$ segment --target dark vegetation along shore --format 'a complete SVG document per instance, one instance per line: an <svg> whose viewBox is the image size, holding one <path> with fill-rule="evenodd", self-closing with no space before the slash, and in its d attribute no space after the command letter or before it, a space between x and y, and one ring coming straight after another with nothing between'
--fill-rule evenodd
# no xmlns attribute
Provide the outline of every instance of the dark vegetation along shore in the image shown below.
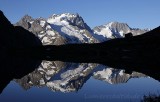
<svg viewBox="0 0 160 102"><path fill-rule="evenodd" d="M42 60L48 60L55 61L57 60L66 62L89 63L98 63L106 65L111 67L124 69L129 72L135 71L143 73L152 77L158 80L160 80L159 76L160 60L160 26L142 35L134 36L128 36L125 38L120 38L107 41L102 43L90 44L76 44L58 45L60 46L53 45L43 46L40 40L33 34L21 27L14 27L0 11L0 36L1 34L0 41L0 49L1 55L0 62L0 73L1 71L0 78L1 76L0 82L3 84L0 84L0 91L14 78L20 78L29 73L39 66Z"/></svg>

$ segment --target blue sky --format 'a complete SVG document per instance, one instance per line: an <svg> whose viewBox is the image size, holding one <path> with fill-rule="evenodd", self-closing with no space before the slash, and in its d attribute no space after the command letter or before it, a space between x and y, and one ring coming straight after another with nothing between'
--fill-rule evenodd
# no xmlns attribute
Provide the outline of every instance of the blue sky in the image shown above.
<svg viewBox="0 0 160 102"><path fill-rule="evenodd" d="M69 12L70 13L79 13L83 18L86 23L92 28L99 25L105 24L112 21L115 21L127 23L130 27L139 28L154 28L158 26L160 26L160 0L0 0L0 10L2 10L6 16L11 22L12 23L16 23L22 17L26 14L30 15L34 18L42 17L47 18L53 14L57 14Z"/></svg>

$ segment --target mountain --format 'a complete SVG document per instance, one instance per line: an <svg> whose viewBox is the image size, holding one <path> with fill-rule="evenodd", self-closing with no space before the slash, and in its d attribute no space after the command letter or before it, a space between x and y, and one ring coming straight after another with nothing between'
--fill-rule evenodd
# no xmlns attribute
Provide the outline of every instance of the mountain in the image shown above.
<svg viewBox="0 0 160 102"><path fill-rule="evenodd" d="M27 74L31 72L41 64L41 61L39 60L31 59L28 57L33 55L31 54L30 54L27 56L23 56L23 58L20 58L19 56L23 51L19 49L42 47L42 45L41 40L32 33L25 29L19 26L16 27L12 25L9 21L5 16L1 10L0 11L0 23L1 21L0 28L0 36L1 34L0 42L1 46L0 47L0 57L1 55L0 62L0 73L1 71L0 78L0 93L2 93L2 92L9 82L15 78L20 78ZM3 80L2 78L3 76Z"/></svg>
<svg viewBox="0 0 160 102"><path fill-rule="evenodd" d="M127 25L129 24L116 22L111 22L109 23L108 23L104 25L98 26L94 28L93 27L93 31L97 39L102 42L107 40L117 38L121 38L125 37L125 34L130 33L134 34L132 35L134 36L142 34L149 31L149 29L144 29L144 30L136 28L132 28Z"/></svg>
<svg viewBox="0 0 160 102"><path fill-rule="evenodd" d="M15 24L15 26L21 26L30 31L36 35L40 38L44 46L45 45L59 45L71 43L95 43L99 42L95 37L94 39L93 34L91 28L83 21L82 17L81 17L77 14L63 13L65 14L61 14L57 15L53 14L52 16L47 19L40 18L36 19L34 19L26 14L20 21Z"/></svg>
<svg viewBox="0 0 160 102"><path fill-rule="evenodd" d="M43 18L33 19L31 16L25 15L20 21L15 24L15 26L22 26L22 27L36 35L38 38L39 36L39 38L43 44L44 45L49 45L47 44L54 45L65 44L66 42L66 41L59 33L52 29L49 23L46 23L48 22L44 19Z"/></svg>
<svg viewBox="0 0 160 102"><path fill-rule="evenodd" d="M15 26L21 26L26 29L33 33L38 37L40 38L44 46L45 45L59 45L73 43L96 43L103 42L110 39L119 38L125 37L125 34L130 33L132 33L135 37L135 35L139 35L149 31L148 29L144 29L144 30L136 28L132 28L127 25L126 23L112 22L109 23L104 25L98 26L92 29L85 23L83 19L79 14L63 13L61 14L53 14L53 15L46 19L42 18L42 17L35 19L28 15L25 15L20 21L15 24Z"/></svg>

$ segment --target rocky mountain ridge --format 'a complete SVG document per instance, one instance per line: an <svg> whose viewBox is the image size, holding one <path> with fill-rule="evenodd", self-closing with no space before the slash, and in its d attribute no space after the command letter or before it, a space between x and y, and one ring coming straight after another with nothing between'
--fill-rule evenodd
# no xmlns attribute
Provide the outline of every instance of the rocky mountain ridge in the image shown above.
<svg viewBox="0 0 160 102"><path fill-rule="evenodd" d="M47 19L42 18L42 17L35 19L34 20L31 16L25 15L20 21L15 24L15 26L21 26L26 29L33 33L40 38L43 44L46 45L59 45L73 43L97 43L106 41L112 39L117 38L121 38L125 37L125 34L130 33L131 33L135 36L136 35L140 35L150 30L146 29L142 29L134 28L129 27L126 23L115 22L111 22L107 24L95 27L92 29L87 25L83 19L79 14L63 13L61 14L54 14Z"/></svg>

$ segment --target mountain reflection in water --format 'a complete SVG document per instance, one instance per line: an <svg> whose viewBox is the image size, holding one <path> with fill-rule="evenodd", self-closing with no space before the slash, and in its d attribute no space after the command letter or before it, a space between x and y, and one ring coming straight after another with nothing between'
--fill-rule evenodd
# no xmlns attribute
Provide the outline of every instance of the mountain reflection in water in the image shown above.
<svg viewBox="0 0 160 102"><path fill-rule="evenodd" d="M125 70L120 69L116 69L112 68L102 65L98 64L86 63L66 63L58 61L43 61L39 67L39 68L25 76L20 79L18 79L14 80L18 83L26 90L30 89L33 86L42 87L46 86L52 90L54 91L69 92L77 91L82 88L83 85L92 75L95 79L104 81L108 83L113 84L125 83L131 78L147 77L146 75L141 73L135 72L129 73L131 74L125 73Z"/></svg>

